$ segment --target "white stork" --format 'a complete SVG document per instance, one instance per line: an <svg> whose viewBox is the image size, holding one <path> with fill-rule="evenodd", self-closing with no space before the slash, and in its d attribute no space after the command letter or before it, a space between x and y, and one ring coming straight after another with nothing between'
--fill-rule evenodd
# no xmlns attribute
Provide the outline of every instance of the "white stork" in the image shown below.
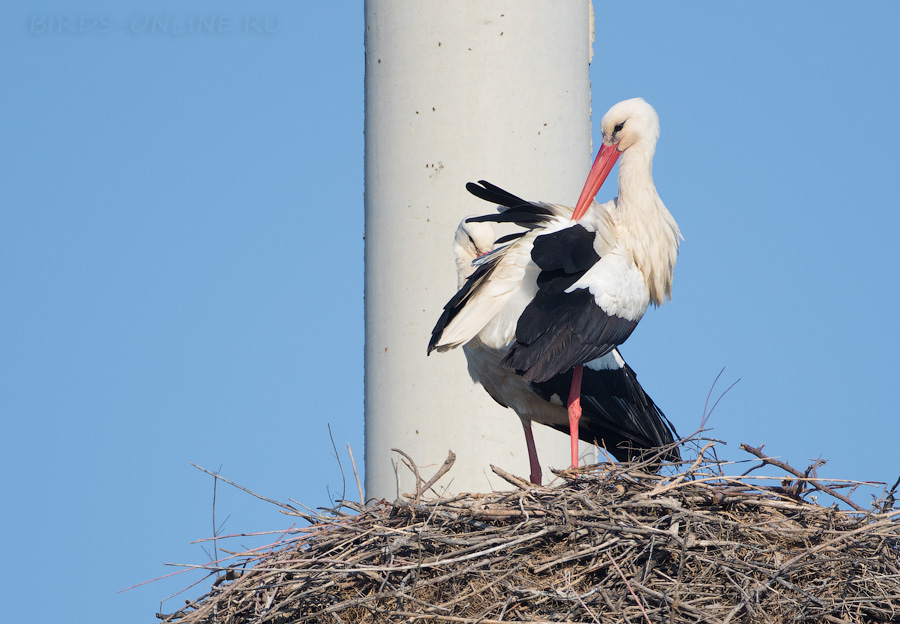
<svg viewBox="0 0 900 624"><path fill-rule="evenodd" d="M617 349L613 349L610 353L585 366L581 390L582 417L579 422L579 438L585 441L604 446L620 461L638 459L645 450L672 445L673 438L671 425L637 380L634 372L624 361ZM492 398L504 407L512 408L520 418L525 435L529 457L531 482L541 485L542 474L531 427L532 420L564 432L570 432L565 404L573 374L572 369L543 382L529 382L501 363L509 350L486 347L477 336L463 346L470 375L475 382L481 384ZM493 251L495 242L494 228L488 223L463 221L457 229L454 244L460 289L475 269L474 260ZM662 455L662 460L678 460L678 450L673 448Z"/></svg>
<svg viewBox="0 0 900 624"><path fill-rule="evenodd" d="M465 344L477 337L487 348L508 350L500 364L516 371L525 381L541 383L573 370L568 402L568 415L573 467L577 465L578 422L581 416L580 395L584 364L599 367L598 361L627 339L650 304L661 305L671 297L673 275L681 234L675 221L658 196L652 177L652 161L659 132L658 115L643 99L635 98L614 105L601 119L602 144L574 210L559 205L527 202L486 182L466 185L470 193L500 206L501 214L477 217L469 221L513 222L531 229L485 256L457 294L449 301L432 334L428 350L445 350ZM619 157L618 197L602 205L592 201Z"/></svg>

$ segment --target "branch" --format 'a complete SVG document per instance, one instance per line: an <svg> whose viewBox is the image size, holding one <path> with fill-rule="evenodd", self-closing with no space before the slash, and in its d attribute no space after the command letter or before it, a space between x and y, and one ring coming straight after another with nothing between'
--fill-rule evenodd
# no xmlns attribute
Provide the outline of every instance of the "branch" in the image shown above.
<svg viewBox="0 0 900 624"><path fill-rule="evenodd" d="M758 448L753 447L745 443L741 443L740 448L745 451L755 455L766 463L774 466L786 471L799 478L805 480L817 489L843 502L859 512L865 512L866 510L852 501L847 497L841 494L817 480L808 478L809 470L805 473L799 471L787 464L776 459L767 456L762 450L762 446Z"/></svg>
<svg viewBox="0 0 900 624"><path fill-rule="evenodd" d="M448 456L442 465L430 480L417 489L416 498L417 499L435 484L442 476L448 472L455 462L456 456L452 450L448 450Z"/></svg>
<svg viewBox="0 0 900 624"><path fill-rule="evenodd" d="M200 466L191 462L191 465L198 469L243 491L257 498L293 512L297 512L298 510L292 506L260 495L223 477Z"/></svg>

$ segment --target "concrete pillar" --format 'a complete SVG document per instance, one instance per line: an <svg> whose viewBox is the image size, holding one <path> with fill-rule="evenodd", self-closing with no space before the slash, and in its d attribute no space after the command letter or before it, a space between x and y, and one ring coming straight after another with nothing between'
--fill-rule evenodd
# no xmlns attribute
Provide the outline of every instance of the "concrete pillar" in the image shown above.
<svg viewBox="0 0 900 624"><path fill-rule="evenodd" d="M469 379L462 350L425 356L431 329L456 285L451 243L460 218L494 209L466 192L464 183L484 178L525 198L575 204L590 165L591 144L589 62L592 26L590 1L510 0L366 0L365 63L365 290L366 334L365 357L365 460L366 496L392 499L414 489L414 479L390 449L396 446L410 455L428 477L436 471L451 448L457 455L456 466L441 482L452 492L501 490L509 486L490 472L491 463L528 478L527 452L519 420L511 410L502 408ZM537 447L545 467L567 467L569 456L567 437L536 424Z"/></svg>

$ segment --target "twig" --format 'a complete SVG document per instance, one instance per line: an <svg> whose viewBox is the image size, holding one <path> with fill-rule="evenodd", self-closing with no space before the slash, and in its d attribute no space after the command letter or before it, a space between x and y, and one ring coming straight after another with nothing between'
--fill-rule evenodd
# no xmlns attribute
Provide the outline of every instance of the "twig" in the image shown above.
<svg viewBox="0 0 900 624"><path fill-rule="evenodd" d="M218 560L218 545L217 538L219 527L217 526L215 514L216 512L216 496L217 490L218 472L221 472L221 464L219 470L213 475L214 483L213 489L212 512L213 536L213 553L212 560Z"/></svg>
<svg viewBox="0 0 900 624"><path fill-rule="evenodd" d="M619 574L637 605L644 616L648 624L652 624L648 615L647 614L641 601L637 596L617 563L610 553L606 553L608 558Z"/></svg>
<svg viewBox="0 0 900 624"><path fill-rule="evenodd" d="M700 451L697 458L689 468L677 476L669 483L657 486L648 496L655 496L677 487L687 476L694 472L704 459L704 453L714 444L710 441Z"/></svg>
<svg viewBox="0 0 900 624"><path fill-rule="evenodd" d="M455 462L456 456L452 450L449 450L447 457L442 465L431 479L416 490L415 500L417 500L441 478L441 477L448 472Z"/></svg>
<svg viewBox="0 0 900 624"><path fill-rule="evenodd" d="M530 482L517 476L513 475L490 463L490 467L493 472L512 485L522 490L527 491L532 489L536 486Z"/></svg>
<svg viewBox="0 0 900 624"><path fill-rule="evenodd" d="M762 447L756 448L745 443L741 443L740 448L758 457L766 463L772 465L788 472L797 477L804 480L808 479L808 474L800 472L789 465L776 459L769 457L762 451ZM866 510L849 499L817 480L813 479L807 481L817 489L843 502L859 512L865 512Z"/></svg>
<svg viewBox="0 0 900 624"><path fill-rule="evenodd" d="M576 590L572 588L571 583L571 576L567 571L566 576L567 585L572 593L576 598L582 607L592 618L595 624L601 624L597 617L593 610L589 608L580 595Z"/></svg>
<svg viewBox="0 0 900 624"><path fill-rule="evenodd" d="M409 455L403 451L397 448L392 448L391 450L401 455L405 460L406 465L414 474L416 482L416 491L420 491L419 485L424 482L415 463ZM418 496L414 499L418 502Z"/></svg>
<svg viewBox="0 0 900 624"><path fill-rule="evenodd" d="M290 505L282 503L272 499L262 496L219 475L191 462L190 464L196 468L227 483L232 486L245 492L257 498L293 512L298 512L295 508Z"/></svg>
<svg viewBox="0 0 900 624"><path fill-rule="evenodd" d="M348 453L350 457L354 475L358 489L360 497L360 505L364 505L365 503L362 489L359 476L352 451L349 443L347 443L347 447Z"/></svg>
<svg viewBox="0 0 900 624"><path fill-rule="evenodd" d="M329 422L327 425L330 440L332 444L334 455L338 463L339 469L341 473L342 479L342 492L340 500L346 499L346 478L342 464L334 440L331 428ZM335 502L333 499L332 501L333 505Z"/></svg>
<svg viewBox="0 0 900 624"><path fill-rule="evenodd" d="M711 386L704 404L700 427L701 430L705 429L708 421L716 407L724 396L740 381L740 377L735 381L717 398L712 407L707 413L707 408L714 388L722 374L724 373L725 367L722 368L715 378Z"/></svg>

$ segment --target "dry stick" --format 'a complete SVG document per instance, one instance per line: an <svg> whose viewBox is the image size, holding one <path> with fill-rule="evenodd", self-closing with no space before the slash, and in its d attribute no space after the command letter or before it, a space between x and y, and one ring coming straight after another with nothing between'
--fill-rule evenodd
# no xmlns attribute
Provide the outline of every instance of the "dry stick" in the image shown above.
<svg viewBox="0 0 900 624"><path fill-rule="evenodd" d="M270 546L268 553L261 556L260 561L266 561L271 559L272 555L275 550L275 548L293 528L293 525L281 533L280 537L273 542Z"/></svg>
<svg viewBox="0 0 900 624"><path fill-rule="evenodd" d="M448 456L442 465L431 479L419 488L417 490L415 497L417 500L439 480L442 476L448 472L455 462L456 456L452 450L448 450Z"/></svg>
<svg viewBox="0 0 900 624"><path fill-rule="evenodd" d="M571 582L571 575L567 571L566 576L567 584L571 592L574 594L578 601L585 610L592 618L596 624L601 624L597 617L593 610L589 608L577 591L572 587Z"/></svg>
<svg viewBox="0 0 900 624"><path fill-rule="evenodd" d="M289 498L290 501L307 510L309 513L300 512L297 508L290 511L281 510L280 513L287 515L295 516L303 518L313 524L330 525L335 526L340 524L346 516L346 514L341 514L342 517L334 518L326 516L291 498ZM338 516L336 511L332 508L331 512Z"/></svg>
<svg viewBox="0 0 900 624"><path fill-rule="evenodd" d="M607 552L607 556L619 574L638 606L645 618L648 624L652 624L650 619L645 610L642 603L634 591L618 565L610 553Z"/></svg>
<svg viewBox="0 0 900 624"><path fill-rule="evenodd" d="M262 496L219 475L191 462L191 465L198 469L227 483L261 500L268 502L284 509L287 509L293 512L297 512L298 510L290 505L282 503L272 499Z"/></svg>
<svg viewBox="0 0 900 624"><path fill-rule="evenodd" d="M740 380L740 377L728 387L717 399L707 413L708 404L714 388L726 368L723 365L723 367L714 379L709 391L704 405L700 428L701 430L706 428L706 423L721 400Z"/></svg>
<svg viewBox="0 0 900 624"><path fill-rule="evenodd" d="M334 440L330 425L328 422L327 429L328 427L329 436L335 455L342 477L342 492L340 497L340 501L346 498L346 479L342 464ZM332 504L334 501L332 498Z"/></svg>
<svg viewBox="0 0 900 624"><path fill-rule="evenodd" d="M162 575L153 579L147 580L125 588L117 591L116 594L131 590L157 581L189 571L190 570L183 569L177 571ZM211 574L207 576L211 576Z"/></svg>
<svg viewBox="0 0 900 624"><path fill-rule="evenodd" d="M215 537L199 538L190 542L190 544L198 544L218 539L221 540L245 537L250 537L268 535L279 535L284 533L284 529L273 530L254 532L245 532L226 535L219 535ZM308 527L296 527L291 529L291 533L315 533L323 529L313 526ZM305 536L299 536L290 539L295 540L306 540L311 536L307 535Z"/></svg>
<svg viewBox="0 0 900 624"><path fill-rule="evenodd" d="M391 450L401 455L405 458L407 467L413 472L416 479L416 484L417 492L420 483L424 482L419 473L417 465L415 463L409 455L403 451L397 448L392 448ZM415 502L418 502L418 496L415 497Z"/></svg>
<svg viewBox="0 0 900 624"><path fill-rule="evenodd" d="M214 551L212 559L217 561L218 557L217 537L218 531L215 514L216 512L216 496L218 476L218 472L213 476L214 480L212 508L213 540L213 545ZM216 575L218 581L219 575L217 571ZM219 469L221 471L221 464Z"/></svg>
<svg viewBox="0 0 900 624"><path fill-rule="evenodd" d="M489 464L492 471L510 484L522 490L527 491L533 489L535 485L517 476L511 474L492 464Z"/></svg>
<svg viewBox="0 0 900 624"><path fill-rule="evenodd" d="M673 480L663 486L658 486L652 491L647 493L647 497L654 496L678 486L681 482L697 468L704 459L704 454L710 447L714 445L714 442L708 442L699 453L697 458L689 469L680 474Z"/></svg>
<svg viewBox="0 0 900 624"><path fill-rule="evenodd" d="M897 480L893 485L890 490L886 494L886 498L885 503L890 502L892 508L894 500L894 496L898 489L898 486L900 486L900 476Z"/></svg>
<svg viewBox="0 0 900 624"><path fill-rule="evenodd" d="M707 414L707 409L711 396L716 384L724 371L724 366L716 376L709 390L704 406L701 418L700 429L706 429L706 423L711 413Z"/></svg>
<svg viewBox="0 0 900 624"><path fill-rule="evenodd" d="M363 505L365 504L363 493L357 469L352 451L349 443L347 443L347 448L353 469L353 471L360 497L360 504Z"/></svg>
<svg viewBox="0 0 900 624"><path fill-rule="evenodd" d="M773 458L769 457L762 451L762 447L758 448L753 447L745 443L741 443L740 448L756 456L765 462L791 473L795 476L805 480L809 478L807 475L795 469L789 465ZM821 491L839 500L850 506L855 510L861 512L865 512L866 510L849 499L819 481L811 478L808 482Z"/></svg>

